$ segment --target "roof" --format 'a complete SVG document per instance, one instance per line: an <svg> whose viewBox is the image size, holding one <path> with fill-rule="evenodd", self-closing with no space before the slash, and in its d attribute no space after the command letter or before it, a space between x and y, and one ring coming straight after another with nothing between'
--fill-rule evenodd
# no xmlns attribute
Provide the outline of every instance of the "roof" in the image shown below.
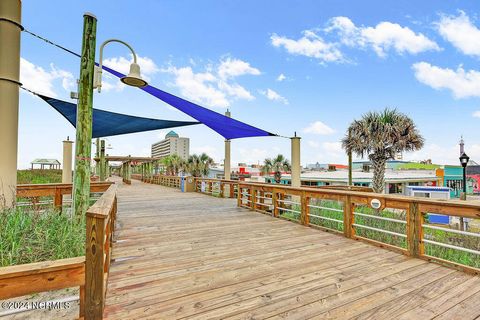
<svg viewBox="0 0 480 320"><path fill-rule="evenodd" d="M177 133L172 130L173 131L168 132L165 137L166 138L173 137L178 138L179 136Z"/></svg>
<svg viewBox="0 0 480 320"><path fill-rule="evenodd" d="M401 171L391 171L385 173L385 181L388 182L417 181L434 181L439 179L433 171L429 172L419 172L403 170ZM348 181L348 171L329 171L323 172L315 171L313 172L306 172L301 174L301 179L305 180L324 181L331 182ZM373 172L357 172L352 172L352 177L354 182L371 182L373 178ZM283 175L281 178L290 179L291 175Z"/></svg>
<svg viewBox="0 0 480 320"><path fill-rule="evenodd" d="M61 164L58 160L54 159L36 159L32 161L31 164L38 164L55 165L59 165Z"/></svg>

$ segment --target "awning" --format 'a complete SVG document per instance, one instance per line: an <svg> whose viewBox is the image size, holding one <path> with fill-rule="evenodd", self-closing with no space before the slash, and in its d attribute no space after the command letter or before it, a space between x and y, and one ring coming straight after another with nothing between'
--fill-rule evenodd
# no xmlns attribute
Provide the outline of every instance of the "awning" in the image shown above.
<svg viewBox="0 0 480 320"><path fill-rule="evenodd" d="M221 135L226 139L232 139L248 137L263 136L276 136L276 135L223 115L188 101L149 85L148 85L140 89L150 94L181 111L204 124ZM125 75L119 72L105 66L101 68L120 78L124 77Z"/></svg>
<svg viewBox="0 0 480 320"><path fill-rule="evenodd" d="M140 132L177 127L199 124L199 122L185 121L179 121L156 119L146 118L121 114L97 109L93 108L93 119L92 138L106 137L124 134ZM76 125L77 108L76 104L37 94L41 98L54 108L61 114L75 127Z"/></svg>

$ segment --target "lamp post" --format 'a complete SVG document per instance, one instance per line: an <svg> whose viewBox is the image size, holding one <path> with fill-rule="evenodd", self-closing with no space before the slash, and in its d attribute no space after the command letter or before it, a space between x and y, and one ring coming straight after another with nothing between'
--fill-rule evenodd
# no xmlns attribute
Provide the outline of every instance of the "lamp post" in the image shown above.
<svg viewBox="0 0 480 320"><path fill-rule="evenodd" d="M103 56L103 52L104 48L108 43L115 42L120 43L126 46L131 52L134 60L130 67L130 71L128 75L120 79L122 83L130 86L137 87L143 87L148 84L141 76L140 67L137 63L137 56L135 52L131 46L127 43L121 40L115 39L111 39L104 41L100 47L99 57L99 66L95 68L95 73L94 88L97 88L99 93L101 92L102 82L102 74Z"/></svg>
<svg viewBox="0 0 480 320"><path fill-rule="evenodd" d="M468 163L470 158L463 152L461 156L459 158L461 164L463 168L463 200L466 200L467 185L466 172L466 167Z"/></svg>
<svg viewBox="0 0 480 320"><path fill-rule="evenodd" d="M461 195L461 200L466 200L467 188L466 169L468 163L470 158L466 154L464 151L461 156L459 158L461 164L463 168L463 191ZM460 231L464 231L465 228L464 223L464 218L460 216Z"/></svg>
<svg viewBox="0 0 480 320"><path fill-rule="evenodd" d="M79 84L79 95L77 111L75 167L74 187L73 196L73 211L79 216L85 215L89 205L90 189L91 148L92 128L93 89L97 88L100 93L102 82L102 76L103 50L106 44L113 42L121 43L128 47L133 55L134 61L130 66L130 70L129 74L121 79L122 82L128 85L136 87L143 87L148 83L141 78L139 65L137 63L137 57L131 46L123 41L115 39L110 39L102 43L100 50L100 56L99 67L95 67L96 28L97 20L95 16L88 13L84 15L84 24L82 50L81 66Z"/></svg>

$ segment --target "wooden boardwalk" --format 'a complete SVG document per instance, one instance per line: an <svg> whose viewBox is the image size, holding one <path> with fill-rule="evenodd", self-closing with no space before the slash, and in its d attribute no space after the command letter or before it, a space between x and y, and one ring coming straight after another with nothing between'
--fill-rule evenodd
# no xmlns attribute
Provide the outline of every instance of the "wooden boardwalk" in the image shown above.
<svg viewBox="0 0 480 320"><path fill-rule="evenodd" d="M183 193L174 189L132 181L132 186L120 186L118 194L118 227L109 280L105 315L107 319L347 319L474 319L480 317L480 278L418 259L411 258L364 243L236 207L236 200L215 198L195 193Z"/></svg>

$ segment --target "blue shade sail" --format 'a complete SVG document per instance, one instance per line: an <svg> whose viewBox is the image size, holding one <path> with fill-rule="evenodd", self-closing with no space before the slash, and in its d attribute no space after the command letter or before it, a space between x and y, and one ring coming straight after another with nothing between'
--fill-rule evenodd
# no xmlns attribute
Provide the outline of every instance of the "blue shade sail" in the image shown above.
<svg viewBox="0 0 480 320"><path fill-rule="evenodd" d="M121 114L97 109L93 108L93 119L92 138L106 137L124 134L148 131L169 128L185 126L199 124L199 122L163 120L139 117ZM55 109L61 114L75 127L76 125L77 108L76 104L36 94Z"/></svg>
<svg viewBox="0 0 480 320"><path fill-rule="evenodd" d="M226 139L232 139L248 137L265 136L276 136L276 135L215 112L188 101L149 85L142 88L141 89L183 112L188 115L204 124L221 135ZM102 66L103 69L112 74L120 78L124 77L125 75L105 66Z"/></svg>

